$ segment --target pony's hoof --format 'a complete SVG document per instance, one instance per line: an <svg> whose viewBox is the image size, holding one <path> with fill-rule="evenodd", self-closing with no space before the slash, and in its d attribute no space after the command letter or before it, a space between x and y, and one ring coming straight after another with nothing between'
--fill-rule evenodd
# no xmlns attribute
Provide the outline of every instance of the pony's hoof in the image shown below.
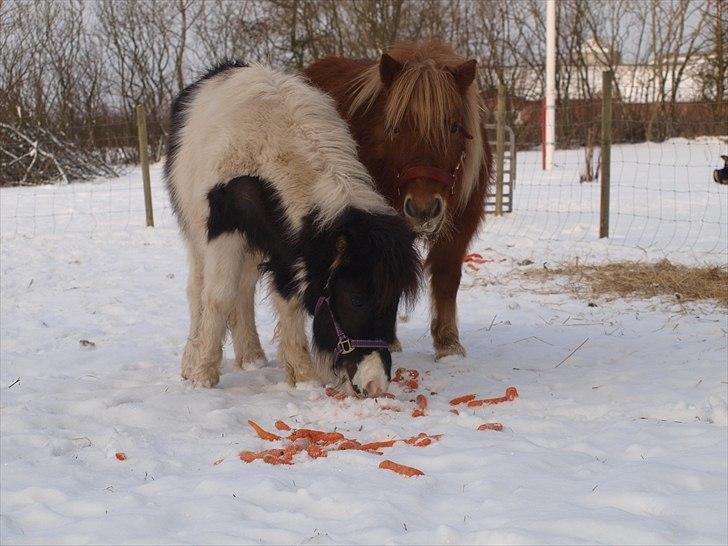
<svg viewBox="0 0 728 546"><path fill-rule="evenodd" d="M393 353L396 352L402 352L402 347L401 342L397 339L395 339L389 346L389 351Z"/></svg>
<svg viewBox="0 0 728 546"><path fill-rule="evenodd" d="M294 387L299 384L309 382L314 379L310 364L307 366L294 366L290 363L286 363L286 369L287 381L290 386Z"/></svg>
<svg viewBox="0 0 728 546"><path fill-rule="evenodd" d="M445 346L435 347L435 361L455 361L465 357L465 350L459 342L455 342Z"/></svg>
<svg viewBox="0 0 728 546"><path fill-rule="evenodd" d="M212 388L218 384L220 378L219 371L215 370L211 370L207 371L196 371L182 376L191 383L193 387L204 388Z"/></svg>

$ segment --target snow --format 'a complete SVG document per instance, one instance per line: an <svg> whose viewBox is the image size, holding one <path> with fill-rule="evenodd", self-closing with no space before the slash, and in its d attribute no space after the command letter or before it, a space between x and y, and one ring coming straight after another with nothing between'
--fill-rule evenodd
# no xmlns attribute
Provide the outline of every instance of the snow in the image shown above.
<svg viewBox="0 0 728 546"><path fill-rule="evenodd" d="M258 327L271 364L248 371L235 370L229 345L219 388L194 390L179 379L179 363L187 326L185 254L165 198L158 167L153 172L156 228L145 228L139 172L96 184L0 189L1 246L0 253L0 541L4 544L81 543L482 543L725 544L728 540L728 325L725 310L712 302L684 305L660 297L648 300L599 299L593 308L556 282L544 285L522 279L517 262L528 257L535 265L576 257L591 260L670 257L679 261L726 263L728 189L708 181L724 142L707 139L666 143L662 156L648 156L651 143L614 150L613 241L597 240L598 185L577 183L581 151L558 152L556 171L540 173L537 153L520 154L515 213L489 222L471 250L498 261L465 272L459 300L460 330L469 357L441 363L433 362L426 297L398 328L405 352L394 355L395 366L419 369L429 405L426 417L410 418L411 396L392 386L405 412L380 412L376 400L333 400L311 383L291 390L274 360L273 319L265 289L259 294ZM383 456L347 450L315 461L299 454L293 467L240 462L238 452L270 448L246 424L250 418L270 430L276 418L295 426L339 431L362 442L407 437L420 432L445 435L425 448L398 444ZM449 399L471 392L486 397L501 396L513 384L521 395L515 402L450 413ZM423 470L425 477L407 478L377 468L382 457ZM504 432L476 431L479 423L503 422ZM644 215L645 231L626 228L633 214ZM687 217L704 221L685 233Z"/></svg>

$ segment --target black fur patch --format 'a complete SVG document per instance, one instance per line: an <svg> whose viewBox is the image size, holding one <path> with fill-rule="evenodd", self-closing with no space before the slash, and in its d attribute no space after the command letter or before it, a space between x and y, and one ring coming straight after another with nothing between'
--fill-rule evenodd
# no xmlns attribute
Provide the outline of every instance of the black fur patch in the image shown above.
<svg viewBox="0 0 728 546"><path fill-rule="evenodd" d="M343 264L338 273L351 275L361 272L370 280L371 286L368 295L375 309L380 310L389 306L393 300L398 300L401 296L409 305L415 300L421 279L421 263L414 245L414 235L401 217L393 214L371 213L349 207L328 229L318 231L316 222L317 212L313 212L307 217L301 238L304 258L311 282L306 298L306 307L312 312L317 299L329 276L329 268L334 259L336 240L342 236L347 244Z"/></svg>
<svg viewBox="0 0 728 546"><path fill-rule="evenodd" d="M233 60L224 60L207 71L204 75L181 91L173 101L170 109L168 138L167 138L164 169L164 175L173 211L181 222L179 205L171 183L171 174L176 154L181 143L181 133L187 121L187 108L194 98L202 83L223 73L235 69L249 66L241 61ZM180 224L184 231L185 226Z"/></svg>
<svg viewBox="0 0 728 546"><path fill-rule="evenodd" d="M273 274L276 288L283 297L289 298L295 290L293 267L298 256L299 244L293 229L287 219L278 193L271 185L259 177L242 176L231 180L225 184L219 184L208 192L209 214L207 226L209 241L224 233L237 231L245 236L250 246L266 255L265 270Z"/></svg>

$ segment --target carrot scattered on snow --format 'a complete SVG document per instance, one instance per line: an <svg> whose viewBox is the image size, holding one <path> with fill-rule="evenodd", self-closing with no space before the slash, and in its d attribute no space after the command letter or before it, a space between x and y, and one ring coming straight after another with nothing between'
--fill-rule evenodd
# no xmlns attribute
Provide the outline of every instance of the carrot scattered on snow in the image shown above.
<svg viewBox="0 0 728 546"><path fill-rule="evenodd" d="M335 398L337 400L342 400L346 398L346 394L340 393L334 389L330 387L329 387L325 389L325 394L329 397Z"/></svg>
<svg viewBox="0 0 728 546"><path fill-rule="evenodd" d="M397 440L391 439L393 440L389 440L377 442L372 442L365 444L361 445L360 449L365 451L374 450L378 450L381 448L386 448L393 447L396 441Z"/></svg>
<svg viewBox="0 0 728 546"><path fill-rule="evenodd" d="M476 399L478 395L474 394L467 394L450 400L450 404L453 405L457 405L469 402Z"/></svg>
<svg viewBox="0 0 728 546"><path fill-rule="evenodd" d="M281 437L269 432L265 430L261 427L255 422L251 420L248 420L248 424L253 428L258 436L262 439L270 441L280 440Z"/></svg>
<svg viewBox="0 0 728 546"><path fill-rule="evenodd" d="M295 441L301 438L306 438L315 443L321 443L328 444L337 442L345 439L342 433L334 432L326 432L308 429L298 429L287 438L292 441Z"/></svg>
<svg viewBox="0 0 728 546"><path fill-rule="evenodd" d="M493 405L505 402L512 401L519 396L516 387L509 387L506 391L505 396L496 398L486 399L473 400L467 403L468 407L479 407L483 405Z"/></svg>
<svg viewBox="0 0 728 546"><path fill-rule="evenodd" d="M419 394L416 398L416 402L418 406L421 410L423 410L427 409L428 402L426 398L423 394Z"/></svg>
<svg viewBox="0 0 728 546"><path fill-rule="evenodd" d="M116 459L120 461L123 461L127 459L127 458L124 452L116 452L115 455Z"/></svg>
<svg viewBox="0 0 728 546"><path fill-rule="evenodd" d="M502 431L504 426L500 423L495 422L493 423L485 423L480 425L477 430L482 431L489 430L498 431Z"/></svg>
<svg viewBox="0 0 728 546"><path fill-rule="evenodd" d="M410 477L424 475L424 473L418 469L399 464L394 462L390 460L384 460L379 464L379 468L389 470L405 476Z"/></svg>

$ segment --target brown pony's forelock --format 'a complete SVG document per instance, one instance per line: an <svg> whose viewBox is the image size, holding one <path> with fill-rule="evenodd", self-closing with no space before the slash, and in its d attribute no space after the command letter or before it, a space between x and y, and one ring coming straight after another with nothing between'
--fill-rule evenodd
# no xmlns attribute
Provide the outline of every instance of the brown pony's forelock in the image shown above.
<svg viewBox="0 0 728 546"><path fill-rule="evenodd" d="M460 185L459 202L464 206L477 182L483 160L483 146L481 122L481 113L484 109L475 81L463 95L457 88L454 78L447 70L456 68L465 61L444 44L437 40L421 45L410 42L402 42L391 47L387 52L404 66L388 91L386 103L383 107L385 130L391 135L401 124L406 123L430 146L439 151L444 149L451 138L450 127L454 121L460 122L474 138L466 142L467 155L463 168L462 181ZM360 110L365 112L371 108L383 89L378 62L363 70L351 85L349 115L353 116ZM458 120L448 119L452 111L463 111L463 119Z"/></svg>

